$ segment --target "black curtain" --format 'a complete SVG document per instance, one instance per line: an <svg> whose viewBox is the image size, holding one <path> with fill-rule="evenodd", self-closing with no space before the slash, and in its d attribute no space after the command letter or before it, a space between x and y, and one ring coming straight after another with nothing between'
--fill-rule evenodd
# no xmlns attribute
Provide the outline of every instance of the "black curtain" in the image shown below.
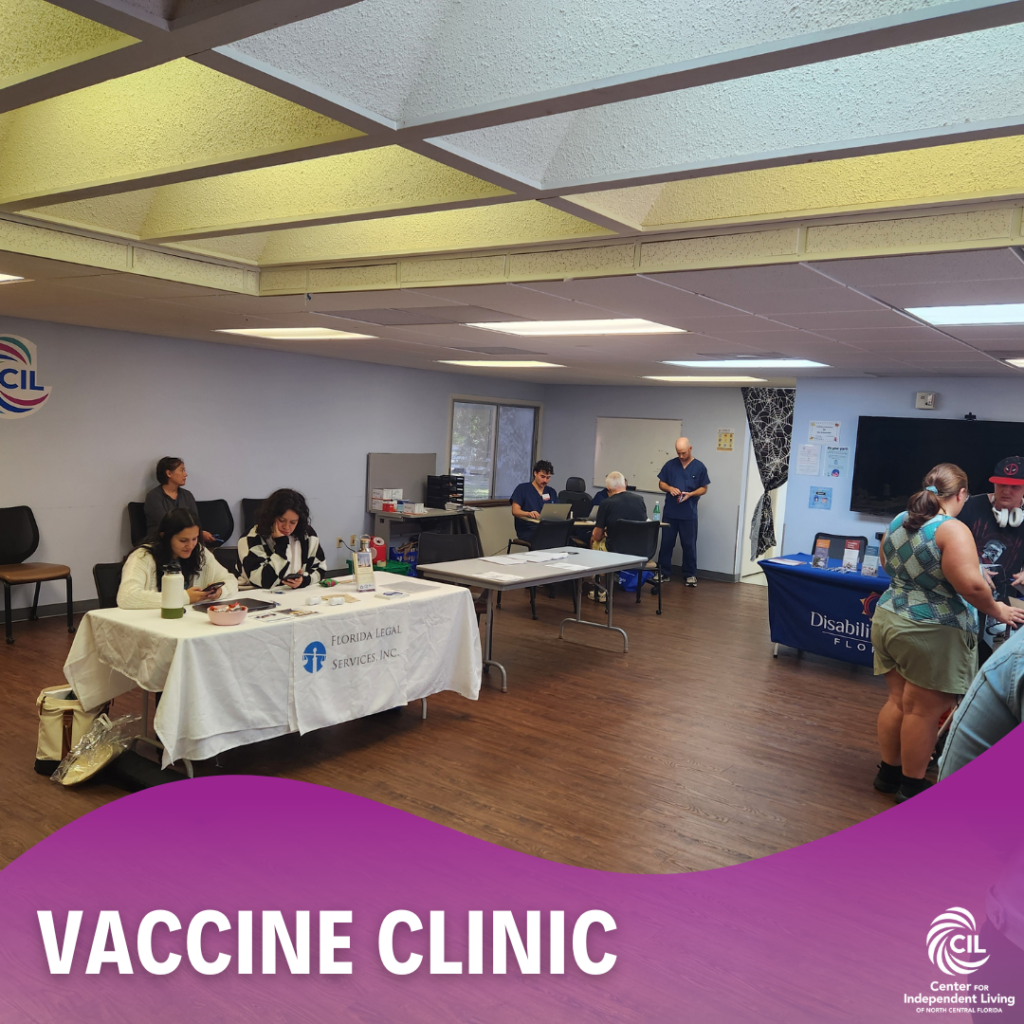
<svg viewBox="0 0 1024 1024"><path fill-rule="evenodd" d="M776 544L770 492L787 482L791 446L795 390L775 388L741 388L742 396L751 435L752 446L764 492L758 502L751 523L751 556L754 560Z"/></svg>

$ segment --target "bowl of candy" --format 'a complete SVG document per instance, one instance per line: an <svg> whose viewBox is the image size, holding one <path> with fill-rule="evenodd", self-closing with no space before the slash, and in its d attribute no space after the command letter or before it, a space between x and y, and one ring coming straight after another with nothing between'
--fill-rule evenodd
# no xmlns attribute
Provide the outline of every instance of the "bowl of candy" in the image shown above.
<svg viewBox="0 0 1024 1024"><path fill-rule="evenodd" d="M210 606L207 611L210 622L216 625L227 626L241 624L245 619L249 610L246 606L235 602L230 603L219 603Z"/></svg>

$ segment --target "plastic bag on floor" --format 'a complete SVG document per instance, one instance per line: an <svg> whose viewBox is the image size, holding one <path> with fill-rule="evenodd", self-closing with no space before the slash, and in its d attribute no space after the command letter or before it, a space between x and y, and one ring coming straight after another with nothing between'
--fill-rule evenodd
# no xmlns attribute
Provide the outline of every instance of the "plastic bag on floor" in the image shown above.
<svg viewBox="0 0 1024 1024"><path fill-rule="evenodd" d="M112 720L104 713L95 718L90 729L79 740L59 764L50 779L65 786L76 785L89 779L124 752L138 733L141 722L141 715L125 715Z"/></svg>
<svg viewBox="0 0 1024 1024"><path fill-rule="evenodd" d="M621 570L618 575L618 582L620 587L624 590L631 593L635 593L637 589L638 570ZM652 583L654 579L654 575L653 571L644 571L641 586Z"/></svg>

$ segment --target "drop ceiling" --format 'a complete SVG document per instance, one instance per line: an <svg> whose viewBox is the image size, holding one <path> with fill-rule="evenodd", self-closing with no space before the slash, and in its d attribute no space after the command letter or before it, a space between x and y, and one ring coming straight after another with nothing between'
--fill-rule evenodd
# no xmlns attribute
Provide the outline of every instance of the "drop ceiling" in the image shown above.
<svg viewBox="0 0 1024 1024"><path fill-rule="evenodd" d="M548 359L566 367L505 375L580 383L638 382L668 359L787 355L829 364L799 375L1016 375L1001 358L1024 354L1024 332L1016 328L930 328L899 312L907 305L1024 301L1024 267L1018 253L1024 204L1024 80L1014 69L1024 36L1024 4L1018 0L855 0L778 5L762 0L522 0L288 0L0 0L0 271L30 279L0 287L0 314L427 368L470 353ZM686 329L686 335L512 340L464 325L467 321L605 318L643 317ZM214 335L218 329L305 326L373 333L374 340L287 343Z"/></svg>

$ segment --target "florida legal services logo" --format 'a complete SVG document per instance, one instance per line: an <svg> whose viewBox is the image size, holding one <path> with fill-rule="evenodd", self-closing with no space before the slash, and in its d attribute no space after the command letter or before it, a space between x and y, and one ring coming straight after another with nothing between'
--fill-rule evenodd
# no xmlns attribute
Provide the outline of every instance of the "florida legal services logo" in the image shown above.
<svg viewBox="0 0 1024 1024"><path fill-rule="evenodd" d="M50 396L51 388L37 383L38 363L35 344L19 337L0 335L0 416L25 416L36 412Z"/></svg>
<svg viewBox="0 0 1024 1024"><path fill-rule="evenodd" d="M964 908L954 907L937 916L933 921L927 936L927 952L932 963L947 975L971 975L991 958L987 955L978 960L959 959L963 956L987 953L985 949L981 948L975 920L970 912Z"/></svg>
<svg viewBox="0 0 1024 1024"><path fill-rule="evenodd" d="M323 643L317 641L313 641L307 645L303 652L303 666L306 672L312 674L320 671L326 658L326 649Z"/></svg>

